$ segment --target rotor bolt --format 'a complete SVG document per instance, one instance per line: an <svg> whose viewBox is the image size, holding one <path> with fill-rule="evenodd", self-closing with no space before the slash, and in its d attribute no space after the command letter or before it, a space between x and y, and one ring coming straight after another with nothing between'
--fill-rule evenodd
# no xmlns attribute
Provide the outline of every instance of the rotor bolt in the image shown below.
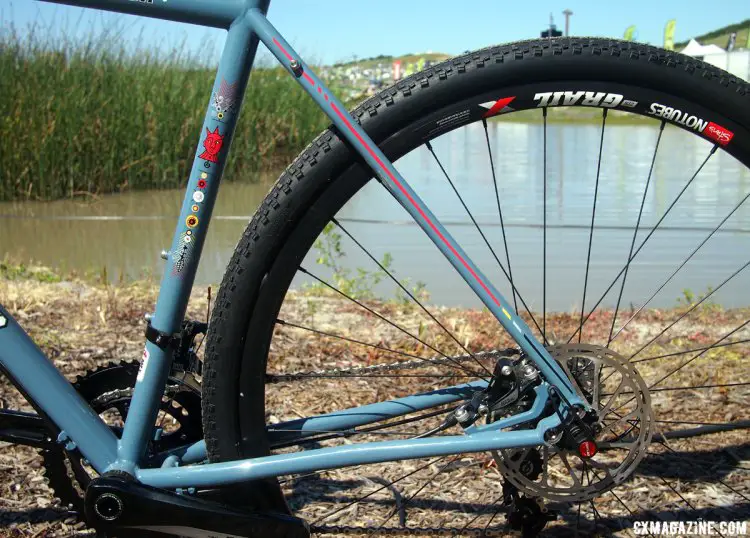
<svg viewBox="0 0 750 538"><path fill-rule="evenodd" d="M169 251L166 250L162 250L160 254L160 257L165 260L167 260L169 256Z"/></svg>
<svg viewBox="0 0 750 538"><path fill-rule="evenodd" d="M512 368L508 365L504 365L501 369L501 374L504 376L509 376L512 372Z"/></svg>
<svg viewBox="0 0 750 538"><path fill-rule="evenodd" d="M148 313L144 314L144 320L148 322L150 322L153 318L153 314L151 313Z"/></svg>
<svg viewBox="0 0 750 538"><path fill-rule="evenodd" d="M480 404L477 410L478 414L482 416L486 416L487 415L489 411L489 407L485 404Z"/></svg>

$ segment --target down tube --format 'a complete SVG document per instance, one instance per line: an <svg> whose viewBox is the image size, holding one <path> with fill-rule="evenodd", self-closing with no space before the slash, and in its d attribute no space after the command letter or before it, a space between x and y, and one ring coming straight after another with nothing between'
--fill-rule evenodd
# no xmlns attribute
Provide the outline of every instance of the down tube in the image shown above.
<svg viewBox="0 0 750 538"><path fill-rule="evenodd" d="M547 380L558 388L569 402L589 407L576 393L564 373L547 351L535 338L527 325L514 311L505 299L475 265L384 155L343 106L284 39L259 10L249 10L246 16L254 31L279 61L300 83L370 166L376 175L419 225L523 350L537 365Z"/></svg>

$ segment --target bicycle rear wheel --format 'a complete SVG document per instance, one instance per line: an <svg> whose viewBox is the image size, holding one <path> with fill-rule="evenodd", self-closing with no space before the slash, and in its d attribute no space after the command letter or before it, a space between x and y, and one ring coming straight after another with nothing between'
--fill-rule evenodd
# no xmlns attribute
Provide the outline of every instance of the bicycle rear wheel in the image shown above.
<svg viewBox="0 0 750 538"><path fill-rule="evenodd" d="M636 470L601 488L597 469L569 455L539 449L400 462L342 469L254 484L247 493L261 507L298 513L323 532L422 532L477 533L503 527L503 477L516 489L513 524L523 526L543 514L535 497L546 498L562 518L554 525L583 532L612 532L637 520L677 514L680 519L746 519L748 511L746 428L750 425L749 310L747 181L750 158L750 86L707 64L653 47L610 40L568 38L526 42L483 49L429 68L366 100L352 114L443 221L570 372L579 386L597 386L605 426L616 437L602 453L605 467L638 438ZM333 128L323 133L286 169L247 227L225 274L210 326L203 383L204 429L212 462L320 446L415 436L439 424L447 409L412 415L355 432L320 432L303 443L289 444L267 434L273 424L453 385L477 375L476 359L491 370L501 351L514 345L494 319L471 300L471 292L419 235L397 208L386 206L384 190ZM627 407L642 386L650 406ZM592 365L602 375L589 379L579 365ZM519 401L504 413L518 412L529 402ZM526 461L532 470L528 476L518 471Z"/></svg>

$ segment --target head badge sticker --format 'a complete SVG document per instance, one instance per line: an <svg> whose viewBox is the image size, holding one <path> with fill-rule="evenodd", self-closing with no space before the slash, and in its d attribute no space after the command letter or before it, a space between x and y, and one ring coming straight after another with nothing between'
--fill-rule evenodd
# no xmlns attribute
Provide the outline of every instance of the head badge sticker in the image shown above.
<svg viewBox="0 0 750 538"><path fill-rule="evenodd" d="M217 156L222 149L224 136L219 133L219 129L217 126L213 132L206 128L206 137L203 141L203 145L206 150L198 157L200 158L217 164L218 160Z"/></svg>

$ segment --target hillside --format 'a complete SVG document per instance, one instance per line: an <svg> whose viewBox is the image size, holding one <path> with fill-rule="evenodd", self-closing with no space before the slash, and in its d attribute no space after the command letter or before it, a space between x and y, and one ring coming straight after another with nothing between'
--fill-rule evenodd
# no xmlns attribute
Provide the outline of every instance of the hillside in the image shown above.
<svg viewBox="0 0 750 538"><path fill-rule="evenodd" d="M737 32L736 47L741 48L747 47L748 41L748 36L750 29L750 18L741 22L723 27L705 34L693 38L702 45L714 44L722 48L726 48L731 32ZM687 45L688 41L675 43L675 49L679 50Z"/></svg>
<svg viewBox="0 0 750 538"><path fill-rule="evenodd" d="M409 63L416 62L420 57L433 63L442 61L450 57L450 55L441 53L431 53L413 54L407 54L399 56L384 55L345 62L334 63L332 67L350 67L357 66L363 69L370 69L380 64L392 64L392 62L399 60L405 65Z"/></svg>

